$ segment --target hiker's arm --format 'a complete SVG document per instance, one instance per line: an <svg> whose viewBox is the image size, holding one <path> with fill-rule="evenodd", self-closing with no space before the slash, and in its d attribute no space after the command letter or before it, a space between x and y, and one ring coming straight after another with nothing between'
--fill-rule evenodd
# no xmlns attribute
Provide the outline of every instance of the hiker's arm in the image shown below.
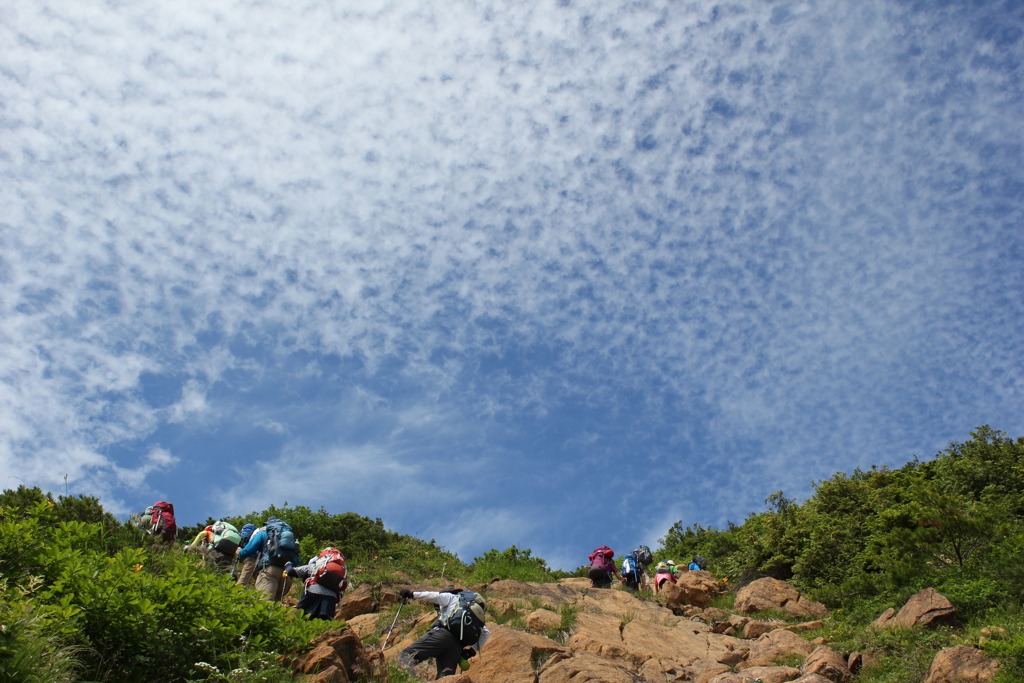
<svg viewBox="0 0 1024 683"><path fill-rule="evenodd" d="M486 625L485 625L481 631L481 635L474 647L478 655L479 654L490 636L490 632Z"/></svg>
<svg viewBox="0 0 1024 683"><path fill-rule="evenodd" d="M239 559L246 559L250 557L255 557L262 547L266 534L265 530L260 532L253 534L246 546L237 553L236 557Z"/></svg>

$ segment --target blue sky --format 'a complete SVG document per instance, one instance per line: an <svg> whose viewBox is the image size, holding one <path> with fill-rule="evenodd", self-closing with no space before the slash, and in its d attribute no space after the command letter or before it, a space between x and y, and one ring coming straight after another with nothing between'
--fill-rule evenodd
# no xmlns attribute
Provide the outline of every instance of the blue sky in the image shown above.
<svg viewBox="0 0 1024 683"><path fill-rule="evenodd" d="M8 3L0 8L0 473L5 482L97 495L119 515L167 498L185 524L286 502L380 517L396 531L434 539L467 560L491 547L527 546L556 566L576 567L594 546L655 545L675 520L717 526L741 520L776 489L801 499L833 472L928 457L982 423L1021 436L1024 389L1024 8L1015 2L585 2L578 0L523 2L90 2Z"/></svg>

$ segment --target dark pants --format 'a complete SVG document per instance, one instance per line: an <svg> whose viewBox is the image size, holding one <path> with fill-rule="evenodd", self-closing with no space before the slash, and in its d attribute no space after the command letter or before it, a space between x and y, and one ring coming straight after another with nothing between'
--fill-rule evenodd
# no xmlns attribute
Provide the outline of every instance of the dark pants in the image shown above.
<svg viewBox="0 0 1024 683"><path fill-rule="evenodd" d="M333 620L336 613L337 597L310 593L306 591L298 602L297 607L305 612L309 620L317 619L326 620Z"/></svg>
<svg viewBox="0 0 1024 683"><path fill-rule="evenodd" d="M592 587L597 588L609 588L611 585L611 577L609 573L606 569L600 567L592 566L588 572L588 576L592 581Z"/></svg>
<svg viewBox="0 0 1024 683"><path fill-rule="evenodd" d="M434 628L400 653L399 663L411 672L414 666L432 657L436 659L437 677L454 675L461 656L462 648L458 639L445 628Z"/></svg>

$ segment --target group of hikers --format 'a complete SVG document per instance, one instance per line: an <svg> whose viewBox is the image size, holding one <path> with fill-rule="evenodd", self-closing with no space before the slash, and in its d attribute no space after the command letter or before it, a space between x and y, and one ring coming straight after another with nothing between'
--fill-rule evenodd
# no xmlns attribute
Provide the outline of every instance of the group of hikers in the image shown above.
<svg viewBox="0 0 1024 683"><path fill-rule="evenodd" d="M642 545L622 558L621 569L616 566L614 550L606 546L597 547L588 557L590 564L588 572L592 588L610 588L613 579L619 579L623 585L632 590L641 590L650 585L655 594L659 593L663 584L667 581L676 582L680 573L674 560L661 561L655 567L653 580L649 577L648 568L653 562L653 556L648 546ZM704 570L706 566L706 558L696 555L687 567L687 571Z"/></svg>
<svg viewBox="0 0 1024 683"><path fill-rule="evenodd" d="M296 607L304 612L307 619L333 620L339 603L348 583L345 557L338 549L328 546L305 564L300 564L300 545L289 524L275 517L269 517L260 528L250 522L239 528L222 519L202 529L183 550L201 555L208 562L235 577L237 585L248 586L251 582L266 600L281 602L293 587L289 577L303 579L304 589ZM482 649L491 634L485 623L487 608L486 599L477 592L453 588L440 591L416 591L400 589L401 606L411 599L435 604L439 615L430 630L399 654L399 663L409 671L424 660L435 659L438 678L469 668L468 660ZM592 588L609 588L615 578L632 591L650 586L656 594L667 580L675 581L679 574L672 560L658 562L651 580L647 571L654 560L648 546L641 545L622 559L621 567L616 566L614 550L602 545L589 555L590 565L588 572ZM139 528L167 543L173 543L177 533L173 505L165 501L159 501L133 517ZM706 559L697 555L688 566L688 570L704 570Z"/></svg>
<svg viewBox="0 0 1024 683"><path fill-rule="evenodd" d="M342 595L348 586L346 559L338 549L328 546L303 565L300 559L300 544L289 524L275 517L269 517L261 528L249 522L239 529L229 522L221 520L205 527L184 548L185 552L195 552L213 565L237 578L236 583L242 586L253 584L266 600L279 602L291 591L292 583L287 577L303 579L304 591L296 606L310 619L333 620ZM167 543L172 543L177 535L173 505L165 501L159 501L134 517L138 527Z"/></svg>

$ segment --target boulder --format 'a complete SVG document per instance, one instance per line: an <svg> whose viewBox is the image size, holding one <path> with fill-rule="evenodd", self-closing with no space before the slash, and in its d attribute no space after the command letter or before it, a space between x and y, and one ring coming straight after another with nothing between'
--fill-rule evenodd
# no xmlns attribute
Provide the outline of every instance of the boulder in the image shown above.
<svg viewBox="0 0 1024 683"><path fill-rule="evenodd" d="M819 674L810 673L793 680L791 683L830 683L829 679L825 678Z"/></svg>
<svg viewBox="0 0 1024 683"><path fill-rule="evenodd" d="M348 621L354 617L370 613L376 611L376 606L373 599L373 586L369 583L364 583L359 585L350 593L343 596L335 614L335 619Z"/></svg>
<svg viewBox="0 0 1024 683"><path fill-rule="evenodd" d="M955 609L951 602L933 588L926 588L912 597L908 601L895 617L884 626L897 626L912 627L916 626L933 627L945 625L956 625Z"/></svg>
<svg viewBox="0 0 1024 683"><path fill-rule="evenodd" d="M847 683L853 676L845 658L837 652L826 646L819 646L808 655L800 672L805 675L812 673L821 675L834 683Z"/></svg>
<svg viewBox="0 0 1024 683"><path fill-rule="evenodd" d="M488 624L491 635L481 656L474 657L471 661L472 668L470 672L475 680L491 683L521 683L535 680L535 665L541 658L548 657L558 653L568 654L568 649L545 637L516 630L497 624Z"/></svg>
<svg viewBox="0 0 1024 683"><path fill-rule="evenodd" d="M924 683L980 683L992 680L998 671L999 665L998 660L985 657L983 653L977 649L965 646L956 646L943 649L938 652L933 660Z"/></svg>
<svg viewBox="0 0 1024 683"><path fill-rule="evenodd" d="M774 660L794 656L805 657L813 651L814 646L799 636L789 631L782 629L777 629L762 636L751 645L747 660L742 667L747 668L755 666L770 666Z"/></svg>
<svg viewBox="0 0 1024 683"><path fill-rule="evenodd" d="M719 583L710 572L702 571L691 571L682 573L674 585L680 590L678 594L672 591L678 601L680 597L688 604L704 608L708 607L716 595L720 592L721 588ZM667 601L670 596L666 595Z"/></svg>
<svg viewBox="0 0 1024 683"><path fill-rule="evenodd" d="M767 577L752 582L738 591L735 602L735 608L738 612L747 614L770 609L778 609L797 617L825 617L829 612L823 604L808 599L787 582Z"/></svg>
<svg viewBox="0 0 1024 683"><path fill-rule="evenodd" d="M880 616L869 625L869 628L884 628L891 624L891 622L896 613L895 609L890 607L885 610Z"/></svg>
<svg viewBox="0 0 1024 683"><path fill-rule="evenodd" d="M536 632L542 632L547 630L556 629L561 625L561 616L554 612L544 609L538 609L531 613L526 618L526 624L529 629Z"/></svg>
<svg viewBox="0 0 1024 683"><path fill-rule="evenodd" d="M606 659L588 652L575 652L570 655L566 654L556 654L546 661L539 669L536 680L540 683L635 683L638 677L626 668ZM516 683L526 683L535 679L531 676L525 678L515 679ZM477 680L491 680L481 678Z"/></svg>
<svg viewBox="0 0 1024 683"><path fill-rule="evenodd" d="M294 659L290 665L295 671L305 674L323 674L322 683L345 683L369 676L374 672L374 656L363 648L361 641L351 629L329 631L312 640L312 650Z"/></svg>

